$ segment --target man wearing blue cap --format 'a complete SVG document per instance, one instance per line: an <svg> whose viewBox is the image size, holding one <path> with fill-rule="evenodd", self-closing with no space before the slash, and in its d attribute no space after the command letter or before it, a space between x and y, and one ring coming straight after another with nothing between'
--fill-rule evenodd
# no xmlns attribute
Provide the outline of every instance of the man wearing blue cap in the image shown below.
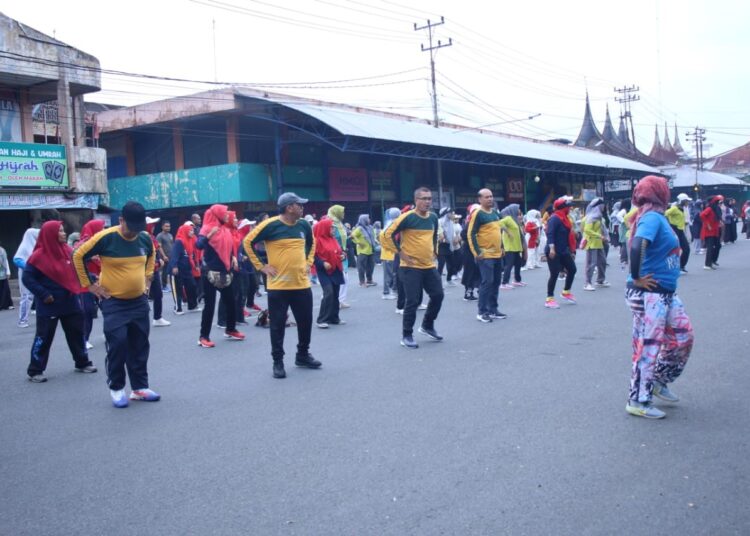
<svg viewBox="0 0 750 536"><path fill-rule="evenodd" d="M308 275L314 258L315 245L311 225L302 217L306 200L291 192L286 192L278 198L279 215L265 220L258 225L243 239L243 246L248 257L258 271L267 275L267 283L270 332L273 362L273 376L280 379L286 377L283 360L284 354L283 346L288 309L291 309L297 324L298 340L295 364L299 367L317 369L322 365L309 352L313 314L313 296ZM264 241L267 255L266 265L257 255L255 245Z"/></svg>

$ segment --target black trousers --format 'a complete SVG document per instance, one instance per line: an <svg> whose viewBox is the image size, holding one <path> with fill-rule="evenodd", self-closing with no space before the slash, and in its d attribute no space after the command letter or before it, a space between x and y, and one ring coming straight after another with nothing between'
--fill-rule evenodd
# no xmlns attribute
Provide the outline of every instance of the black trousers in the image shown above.
<svg viewBox="0 0 750 536"><path fill-rule="evenodd" d="M297 327L298 340L297 349L297 355L307 355L309 351L312 323L313 298L312 289L281 290L268 290L268 301L270 332L273 360L283 360L284 354L284 340L288 310L291 308Z"/></svg>
<svg viewBox="0 0 750 536"><path fill-rule="evenodd" d="M163 297L163 293L161 279L161 269L154 272L149 291L149 297L153 303L153 319L157 320L162 317Z"/></svg>
<svg viewBox="0 0 750 536"><path fill-rule="evenodd" d="M503 269L502 284L508 284L510 281L511 270L514 272L514 281L519 282L521 281L522 253L518 252L506 252L503 258Z"/></svg>
<svg viewBox="0 0 750 536"><path fill-rule="evenodd" d="M422 324L426 328L433 329L435 320L439 314L444 296L441 280L436 268L424 269L399 267L399 277L403 282L405 294L405 300L402 329L403 336L409 336L413 334L413 327L416 320L416 311L422 300L422 289L429 295L429 302Z"/></svg>
<svg viewBox="0 0 750 536"><path fill-rule="evenodd" d="M227 307L233 307L235 312L235 324L240 321L244 321L244 307L243 300L245 296L247 285L246 279L243 283L242 274L234 272L233 280L230 286L232 293L232 301L230 302L225 300L222 294L220 298L218 308L218 324L226 327L227 317Z"/></svg>
<svg viewBox="0 0 750 536"><path fill-rule="evenodd" d="M182 311L182 305L183 299L186 299L188 309L192 310L197 307L197 292L195 280L192 276L183 276L179 275L174 276L170 276L170 283L175 304L175 311Z"/></svg>
<svg viewBox="0 0 750 536"><path fill-rule="evenodd" d="M705 240L705 245L706 249L705 256L705 266L710 267L714 264L718 262L719 253L721 248L721 241L720 237L707 237Z"/></svg>
<svg viewBox="0 0 750 536"><path fill-rule="evenodd" d="M31 350L31 357L27 372L29 376L41 374L46 370L50 350L59 321L65 334L66 340L77 368L81 368L91 364L85 347L84 330L84 316L81 312L57 317L37 316L35 337Z"/></svg>
<svg viewBox="0 0 750 536"><path fill-rule="evenodd" d="M89 341L93 326L93 320L98 317L98 312L99 300L95 295L88 292L80 294L84 317L84 340Z"/></svg>
<svg viewBox="0 0 750 536"><path fill-rule="evenodd" d="M126 368L132 390L144 389L149 388L147 366L150 349L149 337L150 331L149 309L147 296L143 295L130 300L114 298L105 299L100 302L103 315L103 329L106 340L107 354L106 358L107 382L111 390L120 390L125 387L126 377Z"/></svg>
<svg viewBox="0 0 750 536"><path fill-rule="evenodd" d="M373 274L375 263L375 258L373 254L358 254L357 259L357 267L360 284L373 282Z"/></svg>
<svg viewBox="0 0 750 536"><path fill-rule="evenodd" d="M208 280L204 274L201 279L204 292L204 308L202 313L200 337L208 339L210 336L211 326L214 316L216 304L216 291L220 294L221 298L228 303L234 304L233 281L232 285L219 289L213 286ZM227 310L226 324L221 324L226 326L226 332L236 331L236 314L235 307L228 307Z"/></svg>
<svg viewBox="0 0 750 536"><path fill-rule="evenodd" d="M690 245L685 235L684 230L680 230L673 226L672 227L678 239L681 250L680 263L681 269L685 269L690 255Z"/></svg>
<svg viewBox="0 0 750 536"><path fill-rule="evenodd" d="M253 307L255 303L255 295L259 288L258 275L255 271L248 274L248 285L245 304L246 303L247 307Z"/></svg>
<svg viewBox="0 0 750 536"><path fill-rule="evenodd" d="M556 255L553 260L548 254L548 268L550 272L550 276L547 287L547 297L553 297L558 276L563 267L566 271L566 276L564 290L567 291L571 289L576 272L576 267L574 259L570 252L562 255Z"/></svg>
<svg viewBox="0 0 750 536"><path fill-rule="evenodd" d="M339 297L340 285L336 284L327 284L321 286L323 294L317 319L317 323L331 323L336 324L340 322L339 314L340 308Z"/></svg>

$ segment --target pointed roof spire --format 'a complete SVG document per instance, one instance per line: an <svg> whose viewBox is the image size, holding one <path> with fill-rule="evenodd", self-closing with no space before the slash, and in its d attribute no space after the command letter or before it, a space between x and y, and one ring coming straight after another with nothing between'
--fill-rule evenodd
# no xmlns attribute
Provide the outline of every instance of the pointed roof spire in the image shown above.
<svg viewBox="0 0 750 536"><path fill-rule="evenodd" d="M602 141L602 137L593 119L591 111L588 92L586 92L586 99L585 112L581 129L574 145L581 147L594 147Z"/></svg>
<svg viewBox="0 0 750 536"><path fill-rule="evenodd" d="M675 153L672 145L670 141L666 123L665 121L664 140L663 146L665 151L666 152L671 153Z"/></svg>
<svg viewBox="0 0 750 536"><path fill-rule="evenodd" d="M675 153L679 155L685 153L685 150L682 148L677 128L676 122L675 121L674 132L674 140L673 149Z"/></svg>
<svg viewBox="0 0 750 536"><path fill-rule="evenodd" d="M658 125L655 126L654 142L651 150L649 154L650 157L656 159L660 159L663 148L661 144L659 136Z"/></svg>
<svg viewBox="0 0 750 536"><path fill-rule="evenodd" d="M628 130L625 124L624 118L621 114L620 121L618 131L618 138L621 143L629 147L631 146Z"/></svg>

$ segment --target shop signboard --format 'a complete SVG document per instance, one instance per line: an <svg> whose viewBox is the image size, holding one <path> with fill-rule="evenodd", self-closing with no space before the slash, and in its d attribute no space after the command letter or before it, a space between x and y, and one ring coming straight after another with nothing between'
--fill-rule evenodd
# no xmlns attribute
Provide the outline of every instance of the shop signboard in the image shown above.
<svg viewBox="0 0 750 536"><path fill-rule="evenodd" d="M510 202L516 202L524 200L524 180L511 178L507 182L507 200Z"/></svg>
<svg viewBox="0 0 750 536"><path fill-rule="evenodd" d="M0 188L25 189L67 189L69 185L66 152L65 146L59 145L35 144L0 142Z"/></svg>
<svg viewBox="0 0 750 536"><path fill-rule="evenodd" d="M333 201L343 201L364 202L368 201L368 181L367 170L363 168L329 168L329 198Z"/></svg>

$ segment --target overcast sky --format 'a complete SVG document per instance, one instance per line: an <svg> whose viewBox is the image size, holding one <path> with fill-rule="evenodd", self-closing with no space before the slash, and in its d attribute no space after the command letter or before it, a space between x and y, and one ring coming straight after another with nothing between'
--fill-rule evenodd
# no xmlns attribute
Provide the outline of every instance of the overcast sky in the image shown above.
<svg viewBox="0 0 750 536"><path fill-rule="evenodd" d="M425 0L174 0L111 2L80 0L0 1L0 11L98 58L104 70L213 82L262 84L274 91L431 118L429 54L419 49L428 43L426 31L412 28L445 17L445 24L435 27L435 39L454 44L435 53L440 120L471 126L490 125L492 129L541 139L576 138L582 119L586 88L600 129L607 104L617 128L621 106L615 101L614 87L638 85L640 100L632 105L637 143L646 153L651 149L655 122L659 124L662 138L666 120L672 140L676 121L683 146L690 149L684 134L697 125L707 128L707 154L717 154L750 141L750 101L748 94L750 43L750 2L725 0L639 0L628 3L600 0L502 2ZM103 90L86 98L92 101L130 105L193 92L206 85L103 74ZM540 113L532 120L516 121Z"/></svg>

